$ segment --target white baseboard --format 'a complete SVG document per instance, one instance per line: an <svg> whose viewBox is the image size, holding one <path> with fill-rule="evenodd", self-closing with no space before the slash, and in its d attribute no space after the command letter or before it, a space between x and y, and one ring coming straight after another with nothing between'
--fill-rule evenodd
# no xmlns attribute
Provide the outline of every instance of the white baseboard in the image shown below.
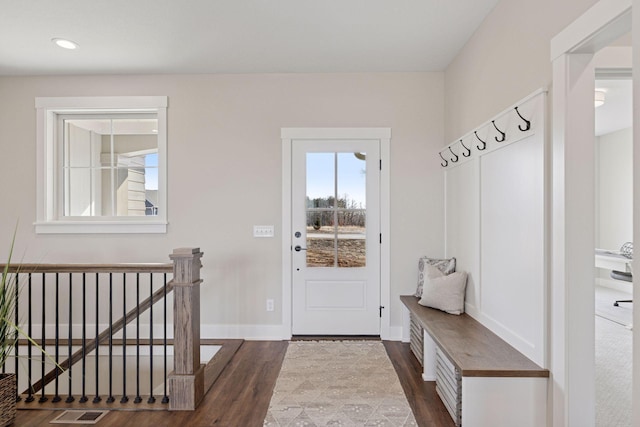
<svg viewBox="0 0 640 427"><path fill-rule="evenodd" d="M259 340L272 341L290 340L291 336L286 333L283 325L230 325L208 324L201 324L201 338L232 339Z"/></svg>
<svg viewBox="0 0 640 427"><path fill-rule="evenodd" d="M200 331L200 335L202 339L234 339L257 340L274 341L291 340L291 335L290 329L281 325L246 325L232 324L228 325L222 324L201 324ZM397 341L401 341L403 336L403 326L390 326L387 336L381 336L382 340ZM47 338L55 336L55 325L51 325L47 324L45 333ZM140 325L140 336L145 338L149 336L149 329L148 325ZM163 325L157 324L153 327L156 338L162 337ZM130 339L135 337L135 325L131 324L127 326L127 335ZM81 325L73 325L73 336L81 336ZM167 338L173 339L173 326L170 326L167 331ZM68 331L68 324L58 326L60 331ZM37 331L41 330L41 324L33 324L33 330ZM87 328L91 331L95 331L95 325L88 323ZM109 327L105 324L99 324L99 330L102 331ZM122 338L122 332L113 335L117 338ZM39 334L34 336L39 339Z"/></svg>
<svg viewBox="0 0 640 427"><path fill-rule="evenodd" d="M283 325L237 325L201 324L201 335L202 339L212 338L221 339L234 339L257 340L273 341L290 340L291 335ZM395 341L401 341L403 330L402 326L390 326L388 336L382 336L382 340Z"/></svg>
<svg viewBox="0 0 640 427"><path fill-rule="evenodd" d="M384 336L380 337L384 340L393 341L402 341L403 335L403 327L401 326L390 326L389 329L389 334L388 336Z"/></svg>

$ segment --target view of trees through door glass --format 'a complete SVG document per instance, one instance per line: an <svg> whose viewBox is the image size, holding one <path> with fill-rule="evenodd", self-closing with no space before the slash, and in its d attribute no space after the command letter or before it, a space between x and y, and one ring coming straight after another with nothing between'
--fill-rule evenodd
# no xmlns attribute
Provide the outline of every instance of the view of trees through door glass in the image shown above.
<svg viewBox="0 0 640 427"><path fill-rule="evenodd" d="M366 153L346 153L332 152L330 153L307 153L306 164L306 207L307 267L366 267Z"/></svg>
<svg viewBox="0 0 640 427"><path fill-rule="evenodd" d="M151 114L140 115L133 118L93 117L63 117L61 121L63 136L62 154L63 159L61 203L63 216L104 216L108 217L127 216L158 216L158 165L157 118Z"/></svg>

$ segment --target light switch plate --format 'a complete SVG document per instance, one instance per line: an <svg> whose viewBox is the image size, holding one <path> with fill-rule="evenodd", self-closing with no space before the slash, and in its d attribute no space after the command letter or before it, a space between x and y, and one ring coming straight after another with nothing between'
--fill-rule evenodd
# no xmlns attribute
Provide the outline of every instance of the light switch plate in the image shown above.
<svg viewBox="0 0 640 427"><path fill-rule="evenodd" d="M253 236L256 237L274 237L274 226L272 225L254 225L253 232Z"/></svg>

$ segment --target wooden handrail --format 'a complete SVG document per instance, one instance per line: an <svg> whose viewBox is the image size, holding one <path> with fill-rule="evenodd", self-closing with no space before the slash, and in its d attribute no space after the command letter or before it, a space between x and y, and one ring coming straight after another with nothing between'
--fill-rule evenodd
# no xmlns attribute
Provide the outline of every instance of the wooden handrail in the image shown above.
<svg viewBox="0 0 640 427"><path fill-rule="evenodd" d="M96 274L96 285L98 285L98 274L109 274L109 280L111 284L111 273L125 274L122 284L126 283L126 274L148 274L159 273L164 274L166 284L153 292L151 296L126 313L123 317L101 332L94 339L83 340L84 345L35 383L24 393L29 395L29 401L33 401L33 395L44 388L65 370L107 341L113 346L113 334L126 330L126 325L133 322L171 291L174 299L173 332L174 370L168 374L165 352L165 388L162 403L169 403L169 410L193 410L203 398L205 391L205 365L200 362L200 280L201 258L203 254L199 248L176 248L169 256L173 263L72 264L46 264L28 263L7 265L0 263L0 269L7 268L9 272L23 276L34 274L42 274L43 279L42 292L45 299L45 274L61 273L70 275L70 285L74 273L83 275L83 287L85 274ZM153 336L153 324L151 327L148 342L156 342ZM165 323L163 345L167 345L167 332ZM167 274L173 274L173 279L166 283ZM149 399L149 403L156 400L152 394ZM71 345L74 339L68 338L67 344ZM167 310L165 298L165 322ZM154 389L152 379L149 388ZM86 401L86 396L83 396L82 402ZM83 306L83 323L85 314ZM140 397L136 396L136 404ZM113 401L112 395L108 401Z"/></svg>
<svg viewBox="0 0 640 427"><path fill-rule="evenodd" d="M12 263L9 266L8 271L12 273L75 273L171 273L173 270L173 263L131 263L109 264L48 264L26 263L22 264ZM0 270L4 270L6 264L0 264Z"/></svg>

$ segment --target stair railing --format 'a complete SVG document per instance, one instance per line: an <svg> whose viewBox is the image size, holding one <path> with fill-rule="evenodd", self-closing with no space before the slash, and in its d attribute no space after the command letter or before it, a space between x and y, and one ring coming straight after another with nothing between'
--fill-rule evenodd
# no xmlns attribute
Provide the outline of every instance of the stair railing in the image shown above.
<svg viewBox="0 0 640 427"><path fill-rule="evenodd" d="M171 253L172 264L13 264L10 269L24 287L18 297L16 318L22 327L49 355L34 351L32 342L21 340L15 351L14 366L1 366L1 372L15 372L19 379L26 373L26 390L16 396L22 407L29 407L34 402L57 406L74 402L99 404L111 408L119 396L119 403L153 409L157 395L164 409L193 411L204 395L203 377L204 365L200 364L200 273L202 253L196 248L180 248ZM173 340L169 335L168 299L173 292ZM154 357L162 357L160 380L154 373ZM173 349L174 370L168 373L168 356ZM142 376L147 377L148 394L141 392ZM52 358L57 363L46 373L47 358ZM145 366L140 359L147 356L149 362ZM169 273L173 273L173 280L166 280ZM26 361L24 372L19 361ZM154 354L154 346L163 349ZM92 367L94 372L93 379L89 371Z"/></svg>

